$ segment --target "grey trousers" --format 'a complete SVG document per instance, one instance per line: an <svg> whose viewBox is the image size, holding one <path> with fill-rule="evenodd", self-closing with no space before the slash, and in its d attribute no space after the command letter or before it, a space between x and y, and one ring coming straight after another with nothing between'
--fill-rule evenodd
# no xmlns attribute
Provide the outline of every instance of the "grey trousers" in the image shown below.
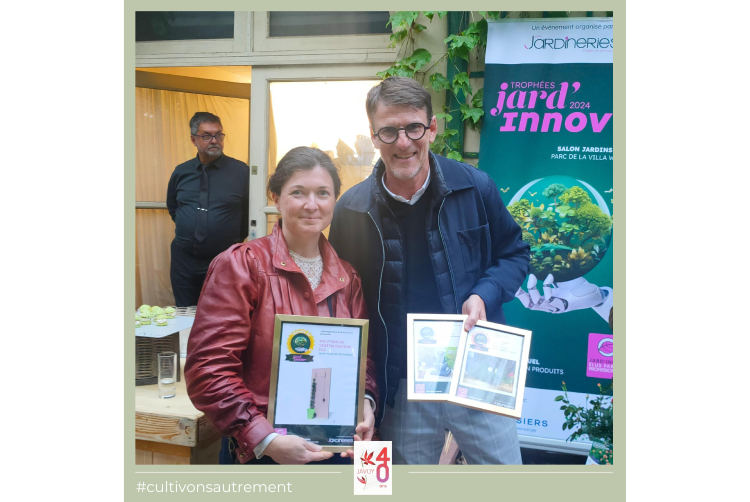
<svg viewBox="0 0 750 502"><path fill-rule="evenodd" d="M407 381L401 378L395 399L396 403L394 409L386 404L385 415L379 427L381 440L393 442L393 464L438 464L445 440L445 429L451 431L462 453L468 464L522 464L520 449L515 420L486 412L471 409L450 403L407 401Z"/></svg>

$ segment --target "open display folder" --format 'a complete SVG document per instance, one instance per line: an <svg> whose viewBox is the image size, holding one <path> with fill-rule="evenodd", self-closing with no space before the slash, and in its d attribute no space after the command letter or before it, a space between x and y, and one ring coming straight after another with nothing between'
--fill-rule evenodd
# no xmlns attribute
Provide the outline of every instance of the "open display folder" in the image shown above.
<svg viewBox="0 0 750 502"><path fill-rule="evenodd" d="M468 333L463 328L467 315L407 314L407 342L408 399L415 401L440 401L449 402L518 419L521 415L531 339L531 331L480 320Z"/></svg>

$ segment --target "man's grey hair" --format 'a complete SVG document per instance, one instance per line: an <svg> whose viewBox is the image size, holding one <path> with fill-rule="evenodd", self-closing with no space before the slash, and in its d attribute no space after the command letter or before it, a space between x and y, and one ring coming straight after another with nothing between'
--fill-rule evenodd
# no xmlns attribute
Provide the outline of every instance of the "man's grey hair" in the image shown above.
<svg viewBox="0 0 750 502"><path fill-rule="evenodd" d="M209 112L196 112L190 120L190 130L192 135L197 135L199 128L202 123L217 123L223 128L221 121L219 117Z"/></svg>
<svg viewBox="0 0 750 502"><path fill-rule="evenodd" d="M430 123L433 115L431 97L428 91L420 84L411 78L396 76L391 76L383 81L378 85L372 88L368 93L366 104L368 117L370 123L374 129L373 118L379 104L382 103L388 106L408 106L418 110L425 110L427 114L428 125Z"/></svg>

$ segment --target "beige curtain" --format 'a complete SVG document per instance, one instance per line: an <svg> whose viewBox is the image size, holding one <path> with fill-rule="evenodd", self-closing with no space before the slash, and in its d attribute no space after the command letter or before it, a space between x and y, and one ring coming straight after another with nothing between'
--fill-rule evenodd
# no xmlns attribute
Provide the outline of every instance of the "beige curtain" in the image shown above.
<svg viewBox="0 0 750 502"><path fill-rule="evenodd" d="M248 163L249 129L249 99L243 99L151 89L136 88L136 200L165 202L168 182L175 166L196 156L196 149L191 143L189 121L193 114L199 111L207 111L215 114L221 118L225 137L225 154Z"/></svg>
<svg viewBox="0 0 750 502"><path fill-rule="evenodd" d="M170 276L170 244L174 236L175 226L168 212L162 209L137 209L136 214L136 284L137 290L136 307L143 304L164 306L169 305L174 305L174 297L172 292Z"/></svg>
<svg viewBox="0 0 750 502"><path fill-rule="evenodd" d="M249 100L153 89L136 88L136 202L165 202L168 182L175 166L196 156L196 150L190 140L189 120L196 111L208 111L220 117L226 137L224 153L248 163L249 125ZM170 265L170 244L174 236L174 225L166 209L136 209L136 307L144 303L151 305L173 305L174 301L169 273Z"/></svg>

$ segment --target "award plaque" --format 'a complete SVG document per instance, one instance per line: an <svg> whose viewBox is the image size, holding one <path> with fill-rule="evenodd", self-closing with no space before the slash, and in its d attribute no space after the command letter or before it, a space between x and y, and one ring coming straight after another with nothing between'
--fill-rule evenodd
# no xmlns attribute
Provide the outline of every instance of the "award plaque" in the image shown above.
<svg viewBox="0 0 750 502"><path fill-rule="evenodd" d="M407 356L408 386L407 399L415 401L445 401L449 394L460 340L466 315L424 314L407 314Z"/></svg>
<svg viewBox="0 0 750 502"><path fill-rule="evenodd" d="M267 420L278 434L299 436L322 447L324 451L343 452L352 448L356 425L363 420L367 354L368 320L276 314L275 322Z"/></svg>
<svg viewBox="0 0 750 502"><path fill-rule="evenodd" d="M483 321L478 321L465 337L461 339L456 360L456 374L452 381L448 401L468 407L483 410L517 419L521 416L531 338L531 331Z"/></svg>

